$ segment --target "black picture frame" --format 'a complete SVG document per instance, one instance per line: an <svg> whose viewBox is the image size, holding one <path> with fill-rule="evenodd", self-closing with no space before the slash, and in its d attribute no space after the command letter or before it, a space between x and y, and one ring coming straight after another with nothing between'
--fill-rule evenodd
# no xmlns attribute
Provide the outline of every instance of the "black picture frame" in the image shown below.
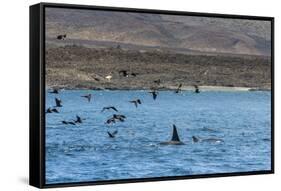
<svg viewBox="0 0 281 191"><path fill-rule="evenodd" d="M159 181L185 179L221 177L265 174L270 174L274 173L274 17L266 17L242 15L216 14L175 11L160 10L142 9L124 8L80 5L66 4L44 3L40 3L35 5L30 6L30 101L30 120L29 159L29 184L39 188L47 188L73 186L97 185L106 184L113 184L154 181ZM242 172L236 173L223 173L199 175L192 175L184 176L151 178L131 179L118 180L98 181L71 183L46 184L45 179L45 99L45 7L66 8L77 9L114 11L127 12L143 13L166 14L171 15L194 16L217 18L224 18L241 19L269 21L271 22L271 170Z"/></svg>

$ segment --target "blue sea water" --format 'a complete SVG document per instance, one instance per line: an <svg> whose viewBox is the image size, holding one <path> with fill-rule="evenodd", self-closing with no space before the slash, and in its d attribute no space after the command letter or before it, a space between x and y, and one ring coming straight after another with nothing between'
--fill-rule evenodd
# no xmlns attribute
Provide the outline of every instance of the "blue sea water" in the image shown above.
<svg viewBox="0 0 281 191"><path fill-rule="evenodd" d="M46 184L56 183L110 180L189 175L236 172L270 170L271 166L271 92L217 92L213 91L196 94L190 91L186 91L176 94L171 91L161 91L157 99L153 100L151 95L144 91L104 91L82 90L66 90L57 95L46 93L46 108L55 105L54 97L62 99L63 108L59 108L60 113L46 114ZM113 125L106 125L105 121L115 113L111 111L100 112L103 107L113 105L120 111L117 113L127 115L125 122L118 122ZM170 140L173 123L177 126L179 136L186 145L162 145L158 143ZM204 142L192 143L192 136L197 136L201 138L219 138L225 141L218 143ZM86 120L81 124L73 125L65 125L60 122L64 120L74 120L77 114ZM137 108L129 101L140 97L142 104ZM107 131L119 130L115 138L109 138ZM89 93L93 95L91 103L80 96Z"/></svg>

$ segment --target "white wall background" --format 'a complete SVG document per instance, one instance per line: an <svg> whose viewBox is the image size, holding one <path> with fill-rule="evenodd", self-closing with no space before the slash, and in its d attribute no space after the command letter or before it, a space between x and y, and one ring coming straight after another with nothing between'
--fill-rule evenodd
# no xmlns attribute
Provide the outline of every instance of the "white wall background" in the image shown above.
<svg viewBox="0 0 281 191"><path fill-rule="evenodd" d="M0 175L0 190L7 191L38 190L28 185L28 130L29 128L28 115L29 71L29 5L40 2L36 0L18 1L12 0L1 1L0 21L0 50L0 97ZM275 17L275 42L276 54L275 61L276 113L275 129L276 147L276 175L263 175L236 177L186 180L145 183L138 183L100 186L91 186L71 188L55 189L53 190L88 190L111 191L109 190L136 191L150 190L157 191L194 190L198 191L203 190L214 190L218 191L223 190L233 191L242 190L278 190L278 185L280 190L281 173L280 168L280 144L281 136L279 127L281 123L280 117L280 95L281 69L279 52L281 44L279 36L281 33L281 15L280 6L277 0L258 0L252 1L248 0L235 0L231 1L221 0L202 1L204 0L172 0L168 1L160 0L87 0L53 0L51 2L111 6L173 10L233 14L257 15L264 16L271 16Z"/></svg>

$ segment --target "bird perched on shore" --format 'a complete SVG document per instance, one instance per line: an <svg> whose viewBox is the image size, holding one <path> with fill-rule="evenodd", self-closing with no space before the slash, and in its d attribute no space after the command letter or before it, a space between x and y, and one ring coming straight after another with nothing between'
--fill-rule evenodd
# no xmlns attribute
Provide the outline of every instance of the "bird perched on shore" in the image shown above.
<svg viewBox="0 0 281 191"><path fill-rule="evenodd" d="M128 70L121 70L118 72L120 76L121 75L124 77L129 77L129 75L127 71Z"/></svg>
<svg viewBox="0 0 281 191"><path fill-rule="evenodd" d="M96 77L93 79L96 81L100 81L100 79Z"/></svg>
<svg viewBox="0 0 281 191"><path fill-rule="evenodd" d="M156 100L158 93L155 89L149 92L148 93L152 94L153 98L153 100Z"/></svg>
<svg viewBox="0 0 281 191"><path fill-rule="evenodd" d="M59 113L59 111L55 108L53 108L49 107L46 112L47 113Z"/></svg>
<svg viewBox="0 0 281 191"><path fill-rule="evenodd" d="M88 101L89 103L91 100L92 95L91 94L87 94L87 95L80 96L86 98Z"/></svg>
<svg viewBox="0 0 281 191"><path fill-rule="evenodd" d="M135 77L139 74L137 73L135 73L133 72L132 71L131 76Z"/></svg>
<svg viewBox="0 0 281 191"><path fill-rule="evenodd" d="M182 83L180 83L178 87L175 91L175 93L179 93L181 91Z"/></svg>
<svg viewBox="0 0 281 191"><path fill-rule="evenodd" d="M139 104L143 104L142 103L140 99L136 99L136 100L129 101L130 103L134 103L135 107L138 107Z"/></svg>
<svg viewBox="0 0 281 191"><path fill-rule="evenodd" d="M112 75L110 74L105 77L108 81L111 81L112 77Z"/></svg>
<svg viewBox="0 0 281 191"><path fill-rule="evenodd" d="M54 94L59 94L59 89L54 88L51 92L48 92Z"/></svg>
<svg viewBox="0 0 281 191"><path fill-rule="evenodd" d="M56 106L54 107L62 107L62 102L59 98L55 98L55 99Z"/></svg>
<svg viewBox="0 0 281 191"><path fill-rule="evenodd" d="M104 112L106 110L113 110L117 112L119 111L113 106L109 106L107 107L103 107L102 111L100 112Z"/></svg>
<svg viewBox="0 0 281 191"><path fill-rule="evenodd" d="M136 77L138 74L134 72L130 73L126 70L121 70L117 73L120 73L118 74L124 77L129 77L130 75L134 77Z"/></svg>
<svg viewBox="0 0 281 191"><path fill-rule="evenodd" d="M194 85L195 91L195 93L200 93L199 87L196 85Z"/></svg>
<svg viewBox="0 0 281 191"><path fill-rule="evenodd" d="M61 35L58 35L57 38L59 40L65 40L65 39L67 35L65 34Z"/></svg>
<svg viewBox="0 0 281 191"><path fill-rule="evenodd" d="M108 131L109 132L107 132L110 138L115 138L115 137L118 132L117 130L113 132L112 133Z"/></svg>
<svg viewBox="0 0 281 191"><path fill-rule="evenodd" d="M159 79L157 80L152 81L159 86L161 82L161 80Z"/></svg>

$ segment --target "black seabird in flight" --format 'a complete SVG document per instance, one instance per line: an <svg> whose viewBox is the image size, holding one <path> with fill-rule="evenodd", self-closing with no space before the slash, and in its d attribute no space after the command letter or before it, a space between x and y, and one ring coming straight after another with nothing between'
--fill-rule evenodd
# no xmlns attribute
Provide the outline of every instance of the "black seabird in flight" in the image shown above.
<svg viewBox="0 0 281 191"><path fill-rule="evenodd" d="M48 92L54 94L59 94L59 89L54 88L51 92Z"/></svg>
<svg viewBox="0 0 281 191"><path fill-rule="evenodd" d="M54 107L62 107L62 102L59 98L55 98L55 99L56 106Z"/></svg>
<svg viewBox="0 0 281 191"><path fill-rule="evenodd" d="M106 110L110 110L110 109L115 111L118 112L118 110L113 106L109 106L107 107L103 107L102 111L100 112L104 112Z"/></svg>
<svg viewBox="0 0 281 191"><path fill-rule="evenodd" d="M68 125L68 124L75 125L76 125L76 123L71 121L67 121L63 120L62 123Z"/></svg>
<svg viewBox="0 0 281 191"><path fill-rule="evenodd" d="M124 115L113 114L113 118L122 122L124 122L126 118L126 116Z"/></svg>
<svg viewBox="0 0 281 191"><path fill-rule="evenodd" d="M107 132L110 138L115 138L115 137L118 132L117 130L113 132L112 133L108 131L109 132Z"/></svg>
<svg viewBox="0 0 281 191"><path fill-rule="evenodd" d="M156 100L158 93L156 90L153 90L147 93L153 94L152 95L154 100Z"/></svg>
<svg viewBox="0 0 281 191"><path fill-rule="evenodd" d="M84 119L82 119L80 116L76 115L76 120L73 122L78 123L83 123L83 120L86 120Z"/></svg>
<svg viewBox="0 0 281 191"><path fill-rule="evenodd" d="M108 120L104 123L107 124L116 123L116 119L112 117L113 118L106 119Z"/></svg>
<svg viewBox="0 0 281 191"><path fill-rule="evenodd" d="M92 95L91 94L87 94L87 95L80 96L86 98L88 101L89 103L91 100Z"/></svg>
<svg viewBox="0 0 281 191"><path fill-rule="evenodd" d="M59 111L55 108L53 108L49 107L46 112L47 113L59 113Z"/></svg>
<svg viewBox="0 0 281 191"><path fill-rule="evenodd" d="M136 100L129 101L130 103L134 103L135 107L138 107L138 104L142 104L140 99L136 99Z"/></svg>

